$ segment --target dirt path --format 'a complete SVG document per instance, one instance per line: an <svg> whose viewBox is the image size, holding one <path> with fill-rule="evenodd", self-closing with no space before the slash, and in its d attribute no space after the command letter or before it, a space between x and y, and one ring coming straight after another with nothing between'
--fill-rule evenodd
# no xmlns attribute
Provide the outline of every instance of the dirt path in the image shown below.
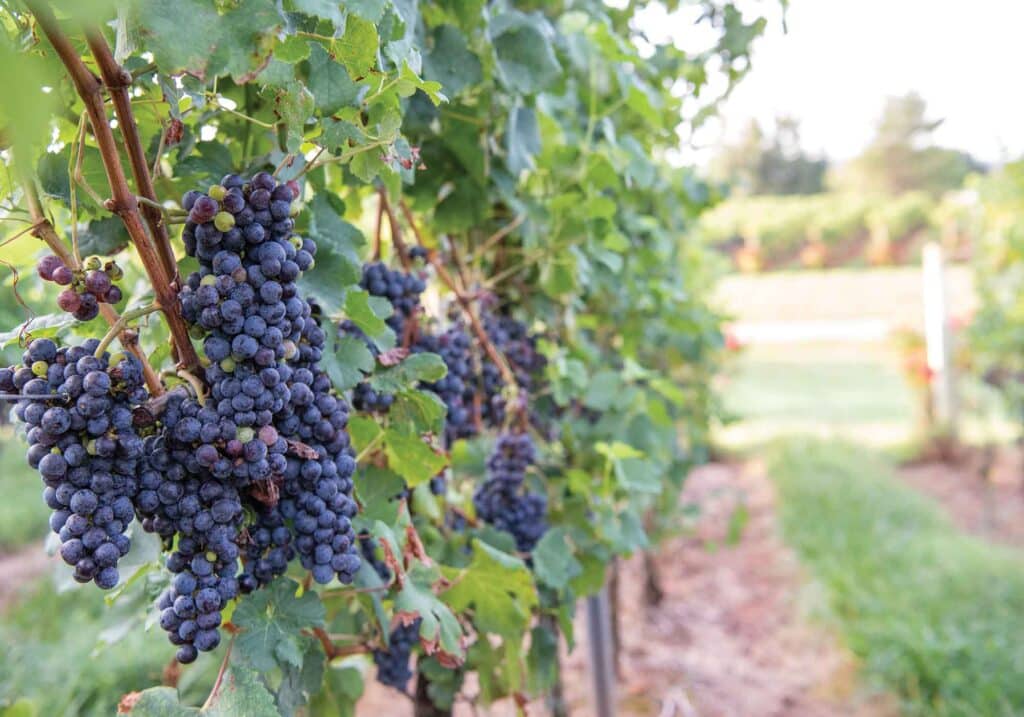
<svg viewBox="0 0 1024 717"><path fill-rule="evenodd" d="M809 624L801 615L800 602L808 593L797 562L776 533L774 489L758 467L715 464L698 469L688 481L684 499L702 507L693 531L667 544L656 559L665 596L659 607L645 607L642 598L644 575L640 557L622 563L620 578L621 661L622 677L619 692L619 715L642 717L885 717L897 714L887 700L859 693L853 659L822 626ZM565 693L573 717L595 715L586 652L586 632L581 618L577 620L578 647L565 663ZM395 694L373 683L357 714L410 715L405 704L396 710ZM736 508L744 504L748 515L741 537L733 545L727 541ZM513 715L509 705L497 705L483 715ZM455 710L457 715L473 715L468 708ZM546 714L540 704L530 714Z"/></svg>
<svg viewBox="0 0 1024 717"><path fill-rule="evenodd" d="M51 565L51 559L47 556L41 543L33 543L20 548L16 553L0 554L0 614L15 599L22 590L33 585L38 577L45 573Z"/></svg>
<svg viewBox="0 0 1024 717"><path fill-rule="evenodd" d="M1018 548L1024 547L1024 457L1018 449L1004 447L999 449L986 478L981 467L983 456L977 451L970 452L955 463L927 462L905 466L898 473L909 485L939 503L960 529L984 539Z"/></svg>

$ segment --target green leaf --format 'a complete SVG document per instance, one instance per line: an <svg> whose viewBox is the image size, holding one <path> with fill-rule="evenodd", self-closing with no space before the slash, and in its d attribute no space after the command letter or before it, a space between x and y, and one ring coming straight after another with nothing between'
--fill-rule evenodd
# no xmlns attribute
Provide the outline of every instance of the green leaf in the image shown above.
<svg viewBox="0 0 1024 717"><path fill-rule="evenodd" d="M368 520L377 520L389 525L397 521L399 504L394 498L405 490L404 480L392 471L371 465L359 468L356 472L354 480L356 491L363 509L359 516Z"/></svg>
<svg viewBox="0 0 1024 717"><path fill-rule="evenodd" d="M359 88L352 80L343 66L334 60L318 42L310 41L310 56L307 62L308 69L307 86L313 94L316 108L326 115L332 114L344 107L354 105L359 93Z"/></svg>
<svg viewBox="0 0 1024 717"><path fill-rule="evenodd" d="M279 90L275 98L274 112L284 124L286 128L286 149L290 152L297 152L303 141L305 124L312 114L314 108L313 97L304 87L298 86Z"/></svg>
<svg viewBox="0 0 1024 717"><path fill-rule="evenodd" d="M283 717L294 717L302 707L309 703L311 699L320 689L325 667L325 656L319 641L305 636L301 666L284 665L281 682L276 691L276 701L278 710Z"/></svg>
<svg viewBox="0 0 1024 717"><path fill-rule="evenodd" d="M85 231L79 233L79 249L83 256L94 255L109 256L115 254L129 245L130 238L121 219L115 216L102 219L92 220Z"/></svg>
<svg viewBox="0 0 1024 717"><path fill-rule="evenodd" d="M347 0L345 4L351 12L371 22L378 23L382 18L386 7L390 4L389 0Z"/></svg>
<svg viewBox="0 0 1024 717"><path fill-rule="evenodd" d="M299 62L309 57L310 53L309 43L303 38L297 35L289 35L282 40L278 42L274 49L274 57L283 62L291 64Z"/></svg>
<svg viewBox="0 0 1024 717"><path fill-rule="evenodd" d="M473 540L473 561L465 569L445 568L443 573L454 585L441 595L446 602L459 613L473 607L474 623L479 630L513 638L525 630L529 622L532 609L538 605L537 593L529 571L520 559L497 550L478 540Z"/></svg>
<svg viewBox="0 0 1024 717"><path fill-rule="evenodd" d="M441 357L432 353L413 353L396 365L377 372L370 379L370 385L377 392L394 394L400 391L414 387L418 381L429 382L435 382L443 378L447 373L447 367Z"/></svg>
<svg viewBox="0 0 1024 717"><path fill-rule="evenodd" d="M406 574L403 587L396 597L394 605L396 613L402 613L421 617L420 636L422 642L426 642L429 647L428 654L435 653L447 657L450 663L460 664L464 658L463 635L460 624L447 605L434 594L433 585L439 576L436 570L417 563Z"/></svg>
<svg viewBox="0 0 1024 717"><path fill-rule="evenodd" d="M393 347L395 340L394 333L374 310L371 304L368 292L362 289L354 288L346 292L343 308L345 315L352 321L383 350L387 350Z"/></svg>
<svg viewBox="0 0 1024 717"><path fill-rule="evenodd" d="M301 630L323 625L325 613L323 605L315 593L306 591L301 597L295 597L299 585L288 578L279 578L264 589L252 594L239 604L234 613L232 621L243 630L236 638L236 649L258 670L264 672L279 666L290 665L297 668L302 666Z"/></svg>
<svg viewBox="0 0 1024 717"><path fill-rule="evenodd" d="M372 418L367 416L353 415L350 419L348 428L351 438L353 447L358 453L363 451L372 443L380 437L383 432L383 428Z"/></svg>
<svg viewBox="0 0 1024 717"><path fill-rule="evenodd" d="M198 176L197 178L207 177L214 181L218 181L223 175L234 171L234 161L227 146L220 142L212 141L196 143L195 152L179 162L177 171Z"/></svg>
<svg viewBox="0 0 1024 717"><path fill-rule="evenodd" d="M283 24L283 19L272 0L247 0L242 7L220 15L212 4L203 0L143 0L138 15L146 41L146 46L163 72L174 73L184 70L201 77L208 72L215 74L229 73L238 80L260 67L266 56L264 37L272 36Z"/></svg>
<svg viewBox="0 0 1024 717"><path fill-rule="evenodd" d="M389 411L389 418L397 424L407 423L412 425L415 432L419 433L432 432L439 435L442 431L444 419L447 412L447 408L443 401L433 392L424 390L408 390L398 392Z"/></svg>
<svg viewBox="0 0 1024 717"><path fill-rule="evenodd" d="M528 683L531 694L538 695L547 693L553 686L558 673L558 645L557 632L547 628L543 625L537 625L531 632L530 648L527 655Z"/></svg>
<svg viewBox="0 0 1024 717"><path fill-rule="evenodd" d="M623 385L619 372L615 371L601 371L593 375L588 384L583 400L587 407L602 411L609 409L621 396Z"/></svg>
<svg viewBox="0 0 1024 717"><path fill-rule="evenodd" d="M18 343L21 338L52 338L62 333L77 323L71 315L62 312L58 314L51 314L35 317L20 325L8 331L0 333L0 349Z"/></svg>
<svg viewBox="0 0 1024 717"><path fill-rule="evenodd" d="M362 233L353 225L341 218L341 213L324 193L318 193L309 206L310 224L307 234L318 244L314 268L305 273L301 279L302 285L307 293L317 298L327 315L334 316L341 311L346 288L359 282L361 267L358 250L365 242Z"/></svg>
<svg viewBox="0 0 1024 717"><path fill-rule="evenodd" d="M655 494L661 492L661 472L655 463L641 458L625 458L614 462L616 476L624 489L632 491Z"/></svg>
<svg viewBox="0 0 1024 717"><path fill-rule="evenodd" d="M534 94L546 88L560 76L561 69L552 45L554 32L544 17L538 13L526 14L513 10L499 15L492 21L490 31L496 55L500 79L511 90L527 94Z"/></svg>
<svg viewBox="0 0 1024 717"><path fill-rule="evenodd" d="M541 139L536 115L533 109L528 107L516 107L510 112L505 136L508 168L514 175L518 175L524 171L535 168L534 156L541 151Z"/></svg>
<svg viewBox="0 0 1024 717"><path fill-rule="evenodd" d="M235 663L226 670L220 688L210 704L201 709L182 705L174 688L168 687L154 687L138 693L138 699L126 713L135 717L236 717L240 715L255 717L275 717L279 714L273 699L257 673Z"/></svg>
<svg viewBox="0 0 1024 717"><path fill-rule="evenodd" d="M343 64L351 76L360 77L369 73L376 64L379 41L376 28L373 23L356 16L352 16L345 22L345 32L342 38L333 44L336 59Z"/></svg>
<svg viewBox="0 0 1024 717"><path fill-rule="evenodd" d="M317 694L312 704L311 715L331 715L335 717L354 717L356 703L362 695L364 688L361 669L345 664L328 666L321 691Z"/></svg>
<svg viewBox="0 0 1024 717"><path fill-rule="evenodd" d="M373 370L374 362L373 356L363 340L350 336L344 336L335 343L333 350L325 347L320 364L331 379L335 390L344 391L351 388L363 379L364 374L368 374Z"/></svg>
<svg viewBox="0 0 1024 717"><path fill-rule="evenodd" d="M478 57L468 49L467 40L459 29L451 25L442 25L434 28L431 36L432 46L423 59L423 74L425 78L439 83L448 97L453 97L466 87L479 84L483 77L481 63Z"/></svg>
<svg viewBox="0 0 1024 717"><path fill-rule="evenodd" d="M346 19L341 3L337 0L292 0L294 7L296 11L310 16L324 19L329 21L336 26L341 27L345 25Z"/></svg>
<svg viewBox="0 0 1024 717"><path fill-rule="evenodd" d="M533 570L539 581L556 590L561 590L568 586L569 581L581 573L582 568L576 559L570 546L564 529L556 527L548 530L535 547L531 554L533 561Z"/></svg>
<svg viewBox="0 0 1024 717"><path fill-rule="evenodd" d="M409 434L394 428L390 428L386 431L385 446L389 466L394 472L403 477L411 488L436 476L447 464L445 457L440 455L417 434Z"/></svg>

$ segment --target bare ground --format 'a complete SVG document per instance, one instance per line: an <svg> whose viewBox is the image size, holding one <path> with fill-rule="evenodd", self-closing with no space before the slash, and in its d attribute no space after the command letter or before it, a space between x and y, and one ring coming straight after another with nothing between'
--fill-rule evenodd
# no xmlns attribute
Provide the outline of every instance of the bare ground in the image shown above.
<svg viewBox="0 0 1024 717"><path fill-rule="evenodd" d="M931 461L906 466L900 470L901 477L912 487L939 503L960 529L985 539L1014 547L1024 547L1024 456L1019 449L1001 448L992 459L987 458L982 450L972 449L958 456L956 462Z"/></svg>
<svg viewBox="0 0 1024 717"><path fill-rule="evenodd" d="M47 556L41 543L31 543L12 553L0 554L0 614L4 611L8 605L15 601L20 593L35 583L36 579L46 572L51 564L51 559Z"/></svg>
<svg viewBox="0 0 1024 717"><path fill-rule="evenodd" d="M795 558L776 533L774 489L758 466L715 464L698 469L689 479L684 499L702 506L694 530L664 546L656 560L665 597L657 608L643 605L643 563L639 556L621 564L619 599L622 643L618 714L642 717L879 717L897 714L887 698L864 694L856 681L856 663L827 629L804 619L799 602L808 595ZM565 661L565 694L571 715L594 715L590 674L587 662L586 633L581 614L577 621L578 646ZM358 715L408 715L411 708L396 694L373 683L359 709ZM744 504L749 516L740 539L729 545L728 536L735 509ZM477 714L512 715L511 705L500 704ZM542 705L531 705L530 714L546 714ZM468 705L461 705L456 715L473 715Z"/></svg>

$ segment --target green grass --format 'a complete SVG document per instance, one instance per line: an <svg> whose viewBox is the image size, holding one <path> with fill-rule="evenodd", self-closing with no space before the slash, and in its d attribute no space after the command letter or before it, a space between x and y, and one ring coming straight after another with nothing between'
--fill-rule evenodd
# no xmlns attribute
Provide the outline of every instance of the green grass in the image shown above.
<svg viewBox="0 0 1024 717"><path fill-rule="evenodd" d="M866 448L804 439L783 442L770 453L768 471L779 487L783 534L827 594L830 611L854 653L862 659L865 675L881 682L904 700L906 714L951 717L1020 715L1024 710L1024 562L1017 553L960 534L935 505L899 483L890 464Z"/></svg>
<svg viewBox="0 0 1024 717"><path fill-rule="evenodd" d="M25 461L26 445L8 426L0 428L0 552L9 552L29 542L43 539L49 530L48 523L49 512L42 500L43 486L37 473L29 467Z"/></svg>
<svg viewBox="0 0 1024 717"><path fill-rule="evenodd" d="M912 439L916 423L915 398L900 372L895 359L882 349L855 345L819 345L753 347L744 351L720 387L725 411L738 419L717 433L716 440L727 449L749 448L789 435L846 436L872 445L888 447L904 444Z"/></svg>
<svg viewBox="0 0 1024 717"><path fill-rule="evenodd" d="M127 620L146 613L143 601L112 607L105 606L103 594L90 585L80 586L58 594L49 578L40 581L32 592L0 619L0 715L6 714L3 707L20 699L28 702L39 716L86 717L114 715L119 700L127 692L145 689L160 683L162 670L173 654L174 649L158 626L147 632L134 619L129 630ZM203 657L193 667L185 668L179 686L185 699L194 704L201 703L208 691L224 648ZM99 638L104 629L111 633L124 632L124 639L112 645L99 645Z"/></svg>

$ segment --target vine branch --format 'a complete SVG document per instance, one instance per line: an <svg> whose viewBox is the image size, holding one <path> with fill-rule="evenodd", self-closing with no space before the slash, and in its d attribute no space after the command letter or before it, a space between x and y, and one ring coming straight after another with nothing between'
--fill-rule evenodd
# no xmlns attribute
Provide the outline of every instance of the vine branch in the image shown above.
<svg viewBox="0 0 1024 717"><path fill-rule="evenodd" d="M391 231L391 237L400 261L407 273L411 271L412 265L407 251L407 247L401 235L401 229L393 208L388 198L386 189L382 186L378 188L380 200L380 207L387 215Z"/></svg>
<svg viewBox="0 0 1024 717"><path fill-rule="evenodd" d="M487 333L474 308L472 299L468 296L464 288L459 286L440 259L436 251L428 249L427 260L432 265L441 281L453 292L457 300L468 319L472 330L490 359L499 369L506 384L515 389L519 387L512 371L504 357L496 348ZM426 248L411 211L404 200L400 200L400 207L418 244Z"/></svg>
<svg viewBox="0 0 1024 717"><path fill-rule="evenodd" d="M49 7L39 0L27 0L27 5L67 70L86 109L101 156L112 195L105 207L120 217L139 254L140 258L153 285L156 298L166 318L181 364L190 369L199 368L199 359L189 338L187 327L178 309L176 292L172 283L174 276L168 274L164 262L148 236L140 214L139 204L129 187L122 167L118 150L106 113L101 92L103 84L86 66L69 40L62 32L55 17Z"/></svg>

